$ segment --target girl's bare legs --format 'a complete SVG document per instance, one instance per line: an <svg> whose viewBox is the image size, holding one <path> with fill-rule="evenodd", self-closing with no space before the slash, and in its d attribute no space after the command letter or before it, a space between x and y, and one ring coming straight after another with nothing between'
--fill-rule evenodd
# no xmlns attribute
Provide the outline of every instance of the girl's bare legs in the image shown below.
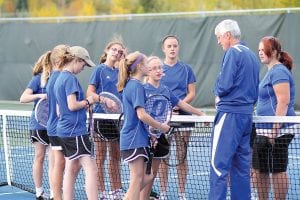
<svg viewBox="0 0 300 200"><path fill-rule="evenodd" d="M161 164L161 159L156 159L154 158L152 162L152 167L153 179L141 190L140 195L140 199L143 200L148 200L150 196L151 191L153 186L154 180L157 174L159 168L160 162Z"/></svg>
<svg viewBox="0 0 300 200"><path fill-rule="evenodd" d="M108 143L109 151L109 172L110 178L111 190L114 191L123 187L122 186L120 171L120 159L119 142L117 141L112 141Z"/></svg>
<svg viewBox="0 0 300 200"><path fill-rule="evenodd" d="M257 171L259 170L254 170L254 172L256 175L256 181L257 179L256 186L258 194L259 200L267 200L269 199L268 195L270 186L270 178L269 173L261 173Z"/></svg>
<svg viewBox="0 0 300 200"><path fill-rule="evenodd" d="M282 172L280 173L273 173L272 176L272 184L274 195L274 199L277 200L282 200L286 199L286 196L288 192L288 187L289 183L288 176L286 172Z"/></svg>
<svg viewBox="0 0 300 200"><path fill-rule="evenodd" d="M182 132L175 134L176 143L177 159L182 160L184 156L184 154L186 154L184 147L184 143L183 143L182 139L184 140L186 144L188 144L190 136L191 131L186 131ZM179 187L179 193L185 193L185 187L187 179L188 169L188 163L186 157L184 161L182 164L181 164L177 166L177 170Z"/></svg>
<svg viewBox="0 0 300 200"><path fill-rule="evenodd" d="M43 179L43 168L45 156L47 146L44 145L38 142L33 142L35 154L34 157L33 168L33 172L32 170L34 182L36 188L41 188L43 187L42 183ZM42 194L38 194L39 197Z"/></svg>
<svg viewBox="0 0 300 200"><path fill-rule="evenodd" d="M97 179L94 177L97 177L97 167L95 159L89 156L83 156L79 158L80 163L85 173L85 180L86 190L87 196L89 200L97 200L98 198L98 194Z"/></svg>
<svg viewBox="0 0 300 200"><path fill-rule="evenodd" d="M98 174L98 189L100 192L104 192L105 191L104 176L104 166L105 162L106 152L107 147L106 142L102 141L100 138L96 138L95 140L96 152L96 162Z"/></svg>
<svg viewBox="0 0 300 200"><path fill-rule="evenodd" d="M54 159L54 163L52 175L52 179L53 189L52 187L54 198L56 200L62 200L62 193L63 179L63 175L65 168L65 159L63 154L61 150L53 150L52 148L52 151Z"/></svg>
<svg viewBox="0 0 300 200"><path fill-rule="evenodd" d="M144 160L144 157L138 157L138 158L130 162L129 161L130 177L130 182L129 187L125 195L124 199L127 200L139 200L140 196L140 192L153 178L153 174L147 175L145 174L146 164Z"/></svg>
<svg viewBox="0 0 300 200"><path fill-rule="evenodd" d="M65 171L63 183L63 199L66 200L73 200L74 198L74 189L76 178L78 174L80 168L77 166L81 166L80 165L79 159L72 160L66 159L65 166ZM96 187L98 186L95 183Z"/></svg>

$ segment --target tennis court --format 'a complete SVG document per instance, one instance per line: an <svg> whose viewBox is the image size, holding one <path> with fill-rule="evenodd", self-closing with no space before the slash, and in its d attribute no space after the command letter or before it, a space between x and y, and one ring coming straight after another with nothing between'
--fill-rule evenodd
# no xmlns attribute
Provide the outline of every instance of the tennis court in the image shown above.
<svg viewBox="0 0 300 200"><path fill-rule="evenodd" d="M33 198L34 186L32 176L32 165L34 152L29 140L28 125L30 111L22 111L0 110L0 125L1 129L0 136L0 186L1 195L0 199L9 199L14 192L13 199L20 196L20 199ZM173 119L177 121L190 121L195 123L195 127L191 135L187 150L187 157L189 166L188 179L186 186L187 199L207 199L209 188L209 168L210 140L213 116L183 118L181 116ZM288 199L300 199L300 172L298 168L300 161L299 125L300 121L299 117L295 117L286 122L293 123L297 123L298 125L295 131L296 136L289 148L289 161L288 172L290 179ZM177 195L178 186L176 168L171 167L169 171L168 188L168 195L169 199L177 199ZM81 170L76 183L76 188L75 199L86 199L85 192L84 175ZM122 181L124 191L128 187L129 171L127 164L122 164ZM285 122L286 118L278 119L270 119L266 120L262 118L254 118L255 122L265 123L278 122L276 121ZM47 173L44 173L44 188L49 188ZM157 178L154 185L154 190L159 191L160 180ZM106 173L105 182L108 189L109 187L109 180L108 173ZM21 106L9 105L12 107L22 109ZM107 172L108 165L106 162L105 168ZM29 110L30 106L22 110ZM46 172L48 167L46 163L45 170ZM6 186L12 184L13 188ZM209 127L208 125L203 122L209 122ZM270 198L272 200L272 193Z"/></svg>

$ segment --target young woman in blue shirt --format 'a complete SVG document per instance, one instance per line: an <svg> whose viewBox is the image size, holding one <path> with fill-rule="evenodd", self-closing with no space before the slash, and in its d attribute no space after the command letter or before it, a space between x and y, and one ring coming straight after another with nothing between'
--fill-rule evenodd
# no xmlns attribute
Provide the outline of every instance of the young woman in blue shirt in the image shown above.
<svg viewBox="0 0 300 200"><path fill-rule="evenodd" d="M153 145L157 144L156 138L148 134L143 123L146 123L155 128L159 129L163 132L167 132L170 128L167 124L163 124L153 119L150 115L146 113L144 107L146 99L146 94L142 82L144 77L148 74L148 70L146 66L146 56L137 51L126 56L126 58L120 61L119 70L119 77L117 87L119 92L122 92L122 99L124 110L124 122L120 134L120 148L123 161L129 163L130 175L130 180L129 187L125 195L124 199L129 200L139 200L141 191L147 184L151 182L153 178L153 174L147 175L146 172L146 162L149 157L149 153L150 139Z"/></svg>

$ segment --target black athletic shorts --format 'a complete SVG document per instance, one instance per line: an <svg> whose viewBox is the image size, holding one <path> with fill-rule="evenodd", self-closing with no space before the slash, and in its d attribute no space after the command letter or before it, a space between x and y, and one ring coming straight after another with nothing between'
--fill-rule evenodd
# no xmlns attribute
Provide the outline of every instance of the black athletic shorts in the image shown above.
<svg viewBox="0 0 300 200"><path fill-rule="evenodd" d="M38 142L44 145L49 145L49 138L47 134L47 131L45 130L30 130L30 138L32 143L37 142Z"/></svg>
<svg viewBox="0 0 300 200"><path fill-rule="evenodd" d="M275 144L272 146L266 136L257 135L254 140L253 146L252 159L252 167L262 173L273 173L286 172L288 163L288 147L294 137L294 135L290 134L288 134L275 138Z"/></svg>
<svg viewBox="0 0 300 200"><path fill-rule="evenodd" d="M149 160L150 150L148 147L143 147L139 148L126 150L121 150L121 156L124 162L130 162L138 158L139 157L144 157L144 161L147 162Z"/></svg>
<svg viewBox="0 0 300 200"><path fill-rule="evenodd" d="M51 144L51 149L56 150L62 150L62 143L61 139L57 136L49 136L50 146Z"/></svg>
<svg viewBox="0 0 300 200"><path fill-rule="evenodd" d="M94 122L94 132L98 135L100 139L104 141L115 140L119 140L120 136L120 133L118 128L116 124L116 120L106 119L95 119Z"/></svg>
<svg viewBox="0 0 300 200"><path fill-rule="evenodd" d="M60 137L60 138L62 142L62 148L64 156L70 160L73 160L78 158L84 155L91 155L91 141L89 135L80 135L82 136L70 137Z"/></svg>

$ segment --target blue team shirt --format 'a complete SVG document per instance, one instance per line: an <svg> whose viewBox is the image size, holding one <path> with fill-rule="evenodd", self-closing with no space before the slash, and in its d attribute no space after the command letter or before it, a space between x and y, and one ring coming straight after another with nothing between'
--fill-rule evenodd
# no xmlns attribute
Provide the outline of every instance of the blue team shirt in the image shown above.
<svg viewBox="0 0 300 200"><path fill-rule="evenodd" d="M290 89L290 103L289 103L286 116L295 116L296 114L294 110L295 96L295 85L291 72L282 64L278 64L274 66L265 74L265 75L263 79L261 81L259 85L259 94L258 101L256 109L256 114L259 116L275 116L276 112L277 103L277 99L274 91L273 86L280 83L289 83ZM257 127L260 128L258 123ZM273 127L268 127L271 128Z"/></svg>
<svg viewBox="0 0 300 200"><path fill-rule="evenodd" d="M98 94L102 92L109 92L121 99L121 96L117 89L118 76L118 72L119 72L118 68L113 68L108 66L104 64L99 64L94 70L91 75L89 82L90 85L94 85L96 89L96 93ZM104 113L104 112L99 103L96 103L94 107L94 112L99 113Z"/></svg>
<svg viewBox="0 0 300 200"><path fill-rule="evenodd" d="M218 111L233 113L253 114L253 109L258 97L258 93L259 75L260 65L258 60L255 54L247 47L243 45L238 44L230 48L225 52L222 63L220 72L217 79L215 83L214 92L215 96L218 96L220 99L216 106Z"/></svg>
<svg viewBox="0 0 300 200"><path fill-rule="evenodd" d="M180 99L184 99L186 97L188 89L188 85L196 82L196 78L194 73L189 65L181 61L178 61L174 66L170 66L166 64L163 65L163 69L165 74L165 76L163 76L160 83L168 87L173 93L176 96Z"/></svg>
<svg viewBox="0 0 300 200"><path fill-rule="evenodd" d="M36 74L38 75L33 76L29 83L28 82L27 88L31 89L33 92L33 94L42 94L46 93L46 88L42 88L41 85L41 74ZM40 99L36 99L34 102L34 104L30 119L29 124L29 130L46 130L46 128L38 124L38 123L35 118L35 110L34 112L37 103L39 100Z"/></svg>
<svg viewBox="0 0 300 200"><path fill-rule="evenodd" d="M148 134L142 121L138 120L136 109L139 107L144 107L145 102L146 98L145 90L142 83L135 79L130 79L127 83L123 91L122 95L122 99L124 111L124 123L122 128L120 132L120 150L126 150L138 148L145 147L149 146L149 139Z"/></svg>
<svg viewBox="0 0 300 200"><path fill-rule="evenodd" d="M49 136L56 136L56 130L57 126L58 118L56 110L56 100L54 90L54 85L60 73L60 71L53 71L51 74L47 84L46 91L47 91L48 105L49 112L47 124L47 132Z"/></svg>
<svg viewBox="0 0 300 200"><path fill-rule="evenodd" d="M60 113L58 122L57 127L57 135L60 137L73 137L87 134L86 125L86 112L84 108L74 111L70 111L67 104L67 96L72 95L70 94L75 94L78 102L84 99L84 93L80 84L78 80L75 75L67 71L62 71L59 75L54 85L54 91L56 100L59 107L59 113Z"/></svg>

